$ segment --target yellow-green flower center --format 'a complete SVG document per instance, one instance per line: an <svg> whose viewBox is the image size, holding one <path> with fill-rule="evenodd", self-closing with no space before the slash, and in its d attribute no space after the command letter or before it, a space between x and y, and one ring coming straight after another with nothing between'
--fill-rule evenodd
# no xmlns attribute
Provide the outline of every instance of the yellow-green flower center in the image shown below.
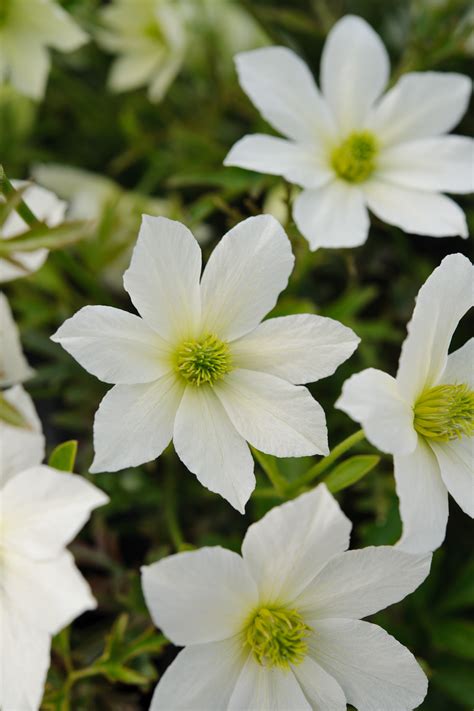
<svg viewBox="0 0 474 711"><path fill-rule="evenodd" d="M263 666L288 669L290 665L296 665L302 662L306 655L308 648L306 639L311 630L309 626L305 624L301 616L296 610L283 608L261 607L252 617L246 629L245 636L245 644L249 646L256 661Z"/></svg>
<svg viewBox="0 0 474 711"><path fill-rule="evenodd" d="M438 441L445 442L466 436L472 436L474 432L474 391L470 390L468 384L448 385L436 386L427 390L421 394L414 407L414 427L417 432L427 438Z"/></svg>
<svg viewBox="0 0 474 711"><path fill-rule="evenodd" d="M369 131L353 132L337 147L332 151L331 158L331 163L332 167L338 176L344 180L351 183L361 183L368 179L374 170L376 165L375 161L378 151L378 146L375 136Z"/></svg>
<svg viewBox="0 0 474 711"><path fill-rule="evenodd" d="M176 370L187 382L198 387L204 384L212 385L232 370L232 360L229 345L212 334L208 334L199 339L186 341L181 344L176 353Z"/></svg>

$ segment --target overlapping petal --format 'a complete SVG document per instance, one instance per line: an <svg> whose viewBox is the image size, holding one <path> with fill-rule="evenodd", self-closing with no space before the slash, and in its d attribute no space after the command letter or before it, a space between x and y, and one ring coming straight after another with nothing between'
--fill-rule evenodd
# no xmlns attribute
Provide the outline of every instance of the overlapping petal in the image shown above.
<svg viewBox="0 0 474 711"><path fill-rule="evenodd" d="M242 711L242 709L270 709L277 711L311 711L311 707L303 692L299 683L292 669L283 674L278 668L268 668L258 665L250 654L237 681L228 705L228 711Z"/></svg>
<svg viewBox="0 0 474 711"><path fill-rule="evenodd" d="M2 345L0 351L0 386L3 387L20 383L32 376L34 371L29 366L23 353L21 346L18 328L15 324L7 298L3 293L0 293L0 339Z"/></svg>
<svg viewBox="0 0 474 711"><path fill-rule="evenodd" d="M156 624L172 642L180 646L220 641L240 633L247 617L258 602L257 587L240 555L217 546L212 548L202 548L197 551L179 553L143 568L142 577L145 598Z"/></svg>
<svg viewBox="0 0 474 711"><path fill-rule="evenodd" d="M3 393L4 398L17 409L28 423L28 427L17 427L9 425L4 420L0 421L0 438L1 442L0 453L0 485L2 486L10 479L25 469L38 465L43 461L45 450L45 442L40 421L38 417L32 400L22 386L17 385Z"/></svg>
<svg viewBox="0 0 474 711"><path fill-rule="evenodd" d="M472 437L465 436L459 439L444 443L432 442L431 447L437 459L442 479L449 492L463 511L471 517L474 517L474 479L473 474L474 452L474 441Z"/></svg>
<svg viewBox="0 0 474 711"><path fill-rule="evenodd" d="M347 707L346 698L344 693L341 687L335 679L329 674L310 656L306 656L302 663L294 667L293 671L301 687L304 694L311 706L312 711L346 711Z"/></svg>
<svg viewBox="0 0 474 711"><path fill-rule="evenodd" d="M474 336L459 349L449 354L445 370L440 378L440 382L447 384L466 384L472 389L474 389Z"/></svg>

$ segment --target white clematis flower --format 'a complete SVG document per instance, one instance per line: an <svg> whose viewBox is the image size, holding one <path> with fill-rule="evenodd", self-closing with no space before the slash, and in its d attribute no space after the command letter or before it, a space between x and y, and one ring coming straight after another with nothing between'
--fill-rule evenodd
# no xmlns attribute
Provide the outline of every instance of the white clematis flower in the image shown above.
<svg viewBox="0 0 474 711"><path fill-rule="evenodd" d="M49 48L67 52L75 50L88 41L88 36L74 21L70 15L54 0L1 0L0 5L0 83L8 80L21 93L35 100L40 100L44 94L50 67Z"/></svg>
<svg viewBox="0 0 474 711"><path fill-rule="evenodd" d="M313 250L322 247L354 247L366 242L369 229L369 209L379 218L408 232L433 236L468 235L463 210L441 192L467 193L473 190L473 140L463 136L445 136L459 121L467 107L471 90L469 77L454 73L416 72L405 74L392 89L382 96L389 77L389 58L380 38L362 18L347 15L337 23L328 35L321 61L321 93L305 63L292 51L283 47L265 48L237 55L236 62L240 84L264 117L285 139L259 134L245 137L235 144L225 160L225 164L282 176L304 189L294 201L293 218Z"/></svg>
<svg viewBox="0 0 474 711"><path fill-rule="evenodd" d="M5 397L21 412L30 424L30 429L22 429L0 422L1 453L0 458L0 657L0 707L5 711L32 711L39 708L50 659L50 639L80 614L97 606L89 587L77 569L72 556L65 548L85 523L93 509L107 502L106 495L80 476L58 471L41 464L44 453L44 438L32 401L20 385L5 392Z"/></svg>
<svg viewBox="0 0 474 711"><path fill-rule="evenodd" d="M28 185L21 196L38 220L42 221L50 227L54 227L63 221L67 205L64 201L58 199L55 194L37 185L30 184L25 181L13 180L12 183L15 188L21 188ZM0 259L0 284L25 276L39 269L47 259L48 250L42 248L38 250L20 253L15 251L12 255L14 263L4 259ZM28 231L28 226L16 212L12 212L0 228L0 239L9 239ZM4 199L1 195L0 202Z"/></svg>
<svg viewBox="0 0 474 711"><path fill-rule="evenodd" d="M114 62L109 77L109 87L116 92L125 91L145 85L149 86L149 100L156 102L161 100L180 69L184 59L187 41L184 19L182 12L175 2L167 0L116 0L102 11L104 30L98 34L98 41L108 50L120 55Z"/></svg>
<svg viewBox="0 0 474 711"><path fill-rule="evenodd" d="M396 378L376 369L368 369L349 378L336 405L364 427L367 438L380 450L394 455L394 468L404 532L399 545L407 551L419 552L436 549L444 540L448 514L448 490L468 516L474 517L473 439L474 429L474 337L462 347L448 355L449 345L459 321L474 304L474 268L464 256L457 254L446 257L421 288L402 349Z"/></svg>
<svg viewBox="0 0 474 711"><path fill-rule="evenodd" d="M206 487L220 494L242 513L255 484L252 456L245 441L264 452L285 458L328 453L324 411L302 384L328 376L355 351L359 340L353 332L332 319L311 315L288 316L261 322L287 284L294 262L290 243L280 224L270 216L251 217L231 229L217 245L201 277L201 249L190 231L180 223L163 218L145 216L131 262L123 283L141 317L110 307L86 306L62 325L52 339L60 343L84 368L104 381L115 385L101 402L94 424L95 459L90 471L112 471L138 465L158 457L172 439L178 456Z"/></svg>
<svg viewBox="0 0 474 711"><path fill-rule="evenodd" d="M407 711L418 707L427 692L427 679L411 653L378 626L359 620L400 600L417 588L428 574L432 555L414 556L386 546L348 552L351 524L325 486L320 487L274 509L249 528L242 544L242 556L218 546L174 555L141 569L145 599L155 623L174 644L185 647L160 679L150 709L197 710L290 709L294 711L345 711L348 702L361 711Z"/></svg>
<svg viewBox="0 0 474 711"><path fill-rule="evenodd" d="M32 376L34 371L29 366L23 353L21 346L18 328L15 324L8 301L5 295L0 292L0 387L4 387L14 385L23 382Z"/></svg>

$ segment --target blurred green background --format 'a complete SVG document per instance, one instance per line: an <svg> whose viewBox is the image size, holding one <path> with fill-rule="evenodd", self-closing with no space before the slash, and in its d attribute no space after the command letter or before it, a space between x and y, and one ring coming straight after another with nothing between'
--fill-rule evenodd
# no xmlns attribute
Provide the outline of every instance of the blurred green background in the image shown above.
<svg viewBox="0 0 474 711"><path fill-rule="evenodd" d="M418 288L446 254L459 251L469 255L469 245L459 238L432 239L407 234L374 220L366 246L352 250L321 250L312 254L286 213L287 189L281 180L221 165L230 146L246 133L269 130L238 85L232 62L233 52L263 43L282 44L297 50L318 76L320 55L328 30L339 17L351 12L365 17L384 39L392 60L393 76L412 70L470 71L474 52L472 4L463 0L352 0L195 0L203 21L187 28L188 48L182 69L161 103L151 104L144 89L113 95L105 87L112 58L93 41L73 54L55 54L45 100L39 106L0 86L0 157L10 178L32 177L71 201L71 216L97 218L93 236L71 248L52 253L40 272L6 286L28 358L38 373L27 385L43 421L50 450L62 440L79 439L78 471L86 475L92 458L92 417L107 387L84 371L49 337L64 320L85 304L107 304L132 310L120 280L137 235L141 212L163 214L185 222L202 242L205 256L228 228L247 216L270 210L286 225L297 257L296 270L274 313L314 312L333 317L354 329L362 339L359 351L332 376L310 388L327 413L331 447L356 430L358 426L332 407L347 376L370 365L394 373ZM268 482L260 471L257 488L243 518L219 497L208 492L184 469L171 449L155 463L116 474L98 475L93 480L111 496L111 504L98 511L71 547L100 604L97 611L85 614L55 640L44 709L66 710L65 681L70 664L83 670L103 655L95 674L77 680L72 688L71 710L131 711L147 708L156 680L178 651L154 632L140 592L139 567L173 552L184 542L193 546L220 544L238 551L247 526L280 500L268 495ZM414 595L373 618L417 655L431 681L423 711L467 711L474 707L474 622L473 524L452 501L446 544L435 555L431 576ZM337 496L354 524L353 547L396 542L401 531L391 458L386 457L363 479ZM98 22L99 0L66 0L62 3L93 36ZM285 473L291 480L309 464L300 460L284 461ZM472 135L474 119L467 115L455 132ZM463 321L452 345L461 346L470 331ZM465 197L455 198L466 211L472 228L474 207ZM363 441L354 452L373 453L372 447Z"/></svg>

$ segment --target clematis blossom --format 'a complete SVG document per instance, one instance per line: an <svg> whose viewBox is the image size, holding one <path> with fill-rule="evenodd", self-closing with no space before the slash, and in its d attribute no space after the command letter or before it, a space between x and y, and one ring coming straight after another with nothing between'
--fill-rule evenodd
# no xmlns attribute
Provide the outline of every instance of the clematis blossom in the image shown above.
<svg viewBox="0 0 474 711"><path fill-rule="evenodd" d="M409 233L438 236L468 236L465 214L456 203L441 193L470 193L473 189L474 142L466 136L445 136L460 120L467 108L471 91L471 80L466 76L454 73L420 72L407 73L383 95L389 76L389 56L379 37L363 19L348 15L337 22L328 35L322 54L319 91L306 64L292 51L284 47L270 47L237 54L236 63L240 84L262 115L284 138L260 134L246 136L235 144L225 159L225 164L281 176L302 188L293 205L293 218L312 249L354 247L365 243L369 230L369 210L380 219Z"/></svg>
<svg viewBox="0 0 474 711"><path fill-rule="evenodd" d="M33 375L33 371L29 366L23 353L21 346L18 328L14 321L8 301L5 295L0 292L0 387L11 386L25 381Z"/></svg>
<svg viewBox="0 0 474 711"><path fill-rule="evenodd" d="M443 542L448 518L448 491L468 516L474 517L473 439L474 431L474 337L457 350L448 354L451 339L460 320L474 304L474 268L466 257L456 254L446 257L421 288L402 349L396 378L376 369L367 369L347 379L336 406L361 423L368 439L382 451L394 455L394 470L403 529L399 547L411 552L435 550Z"/></svg>
<svg viewBox="0 0 474 711"><path fill-rule="evenodd" d="M85 368L105 382L116 384L103 399L95 418L93 472L114 471L156 459L172 439L178 456L203 485L227 499L241 513L255 485L253 461L246 441L259 450L282 458L328 453L326 424L323 410L302 384L328 376L355 351L359 338L349 329L334 320L314 315L288 316L261 322L287 284L294 262L290 243L280 224L270 216L251 217L232 228L214 249L201 278L201 251L198 243L186 227L170 219L145 216L131 262L123 283L141 317L110 307L86 306L62 325L52 339L62 345Z"/></svg>
<svg viewBox="0 0 474 711"><path fill-rule="evenodd" d="M419 706L427 691L427 679L411 653L378 626L360 619L395 603L417 588L428 574L432 555L413 555L385 546L347 551L351 525L326 487L322 484L314 490L271 510L258 522L250 526L243 541L242 556L218 546L174 555L142 568L142 584L147 605L155 623L174 644L185 647L161 677L151 702L151 711L202 709L236 710L248 709L306 711L346 711L348 702L361 711L408 711Z"/></svg>
<svg viewBox="0 0 474 711"><path fill-rule="evenodd" d="M0 707L5 711L34 711L39 708L50 660L51 637L85 611L95 607L96 603L86 582L77 570L72 556L65 548L85 523L93 509L107 502L105 494L81 477L56 470L41 464L44 453L44 438L32 401L20 385L3 393L8 401L20 411L29 424L29 429L23 429L0 422L0 564Z"/></svg>

